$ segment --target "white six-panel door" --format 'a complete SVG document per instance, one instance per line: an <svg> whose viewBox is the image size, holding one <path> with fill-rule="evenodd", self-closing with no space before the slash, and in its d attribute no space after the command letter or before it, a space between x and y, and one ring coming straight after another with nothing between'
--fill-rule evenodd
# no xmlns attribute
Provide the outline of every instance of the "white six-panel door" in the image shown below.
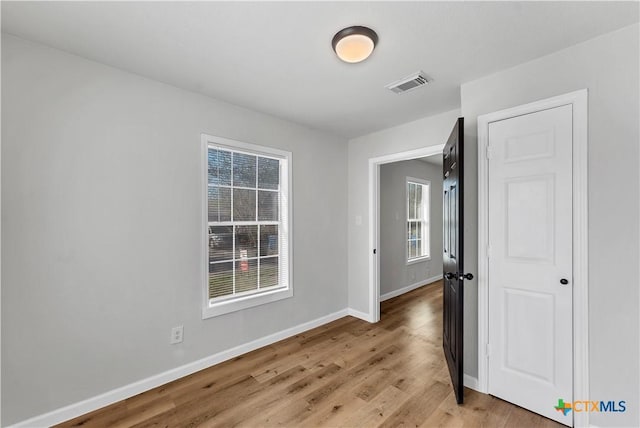
<svg viewBox="0 0 640 428"><path fill-rule="evenodd" d="M488 266L489 302L488 392L496 396L567 425L572 426L574 412L563 413L554 408L560 398L571 403L573 378L572 331L572 105L567 105L490 123L488 139L489 175L489 261Z"/></svg>

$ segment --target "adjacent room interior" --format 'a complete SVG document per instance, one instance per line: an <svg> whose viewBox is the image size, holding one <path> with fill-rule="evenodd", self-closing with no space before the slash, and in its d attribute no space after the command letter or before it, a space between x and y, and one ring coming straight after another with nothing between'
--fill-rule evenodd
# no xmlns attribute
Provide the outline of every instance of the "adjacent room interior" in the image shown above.
<svg viewBox="0 0 640 428"><path fill-rule="evenodd" d="M394 162L381 165L379 205L380 214L380 246L379 250L380 268L380 301L385 300L437 281L442 277L442 187L442 155L436 155L410 160Z"/></svg>
<svg viewBox="0 0 640 428"><path fill-rule="evenodd" d="M2 1L1 123L1 425L16 427L67 426L478 426L619 427L640 426L640 291L637 283L640 254L640 2L38 2Z"/></svg>

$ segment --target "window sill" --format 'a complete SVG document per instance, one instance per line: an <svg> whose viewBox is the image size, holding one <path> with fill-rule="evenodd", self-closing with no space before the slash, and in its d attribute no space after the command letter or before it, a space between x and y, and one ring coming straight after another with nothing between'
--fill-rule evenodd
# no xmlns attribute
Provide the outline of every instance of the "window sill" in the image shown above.
<svg viewBox="0 0 640 428"><path fill-rule="evenodd" d="M293 295L293 291L291 287L289 287L258 294L212 304L204 307L202 311L202 319L206 319L238 311L245 309L270 303L280 300L292 297Z"/></svg>
<svg viewBox="0 0 640 428"><path fill-rule="evenodd" d="M407 260L406 265L411 265L426 261L431 260L431 257L429 256L426 256L422 257L409 260Z"/></svg>

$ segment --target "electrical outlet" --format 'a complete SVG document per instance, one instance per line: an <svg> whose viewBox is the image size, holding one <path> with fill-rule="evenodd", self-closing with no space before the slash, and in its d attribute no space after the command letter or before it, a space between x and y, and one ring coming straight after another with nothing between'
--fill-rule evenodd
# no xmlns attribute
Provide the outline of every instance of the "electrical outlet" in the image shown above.
<svg viewBox="0 0 640 428"><path fill-rule="evenodd" d="M181 343L183 340L183 326L181 325L176 327L172 328L171 333L170 344L174 344Z"/></svg>

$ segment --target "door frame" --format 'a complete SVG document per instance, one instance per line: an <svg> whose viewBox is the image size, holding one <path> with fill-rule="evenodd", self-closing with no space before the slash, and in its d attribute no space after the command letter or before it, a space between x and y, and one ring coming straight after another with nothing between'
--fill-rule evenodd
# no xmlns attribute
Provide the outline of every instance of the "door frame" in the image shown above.
<svg viewBox="0 0 640 428"><path fill-rule="evenodd" d="M442 153L445 144L440 144L412 150L395 153L377 157L369 158L369 177L368 181L369 185L369 257L369 312L367 321L374 323L380 321L380 272L379 253L374 255L373 250L379 250L379 237L380 233L379 214L380 206L379 202L380 196L380 166L384 164L415 159L423 157L431 156Z"/></svg>
<svg viewBox="0 0 640 428"><path fill-rule="evenodd" d="M588 176L587 172L588 114L588 90L584 89L562 95L483 115L478 117L478 386L480 392L488 393L488 364L487 355L489 310L488 305L489 288L488 267L488 248L489 170L487 154L489 123L566 105L572 105L573 121L572 161L573 217L573 353L573 400L587 400L589 396L588 333ZM588 426L588 412L574 413L574 427ZM552 402L557 397L550 397L550 406Z"/></svg>

